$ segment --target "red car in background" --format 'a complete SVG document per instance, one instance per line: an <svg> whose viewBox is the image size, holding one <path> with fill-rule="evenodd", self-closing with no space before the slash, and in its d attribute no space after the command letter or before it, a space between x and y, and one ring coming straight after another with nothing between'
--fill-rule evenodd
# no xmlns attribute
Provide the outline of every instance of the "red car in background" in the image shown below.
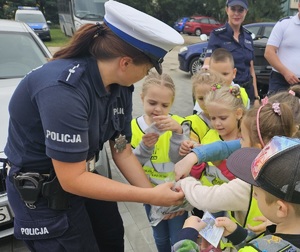
<svg viewBox="0 0 300 252"><path fill-rule="evenodd" d="M184 27L183 33L187 33L189 35L195 34L197 36L201 36L199 35L204 34L209 35L210 33L213 29L221 27L224 24L222 24L218 21L212 17L202 16L192 16L186 23Z"/></svg>

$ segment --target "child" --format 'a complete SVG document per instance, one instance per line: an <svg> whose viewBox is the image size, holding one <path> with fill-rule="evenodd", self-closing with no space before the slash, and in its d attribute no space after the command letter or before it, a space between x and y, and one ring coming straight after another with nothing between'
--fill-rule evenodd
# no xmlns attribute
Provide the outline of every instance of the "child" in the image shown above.
<svg viewBox="0 0 300 252"><path fill-rule="evenodd" d="M184 119L178 116L169 114L172 105L174 101L175 93L175 86L170 76L166 74L159 75L155 72L150 72L144 81L142 89L141 97L143 104L145 114L137 118L132 120L132 138L131 143L134 153L142 165L145 172L154 186L165 182L166 179L171 176L174 180L174 163L171 161L174 156L178 155L178 149L181 143L185 138L181 124ZM171 246L174 242L175 236L177 232L182 226L187 216L187 212L181 215L167 220L163 220L153 227L153 233L158 251L163 252L171 251ZM145 205L147 216L149 216L151 205ZM152 132L146 133L151 128ZM175 148L174 152L172 148Z"/></svg>
<svg viewBox="0 0 300 252"><path fill-rule="evenodd" d="M213 70L221 74L225 80L227 86L239 86L241 95L245 108L249 109L250 105L250 101L247 94L246 90L233 82L233 80L236 76L237 69L234 66L234 60L232 54L227 50L223 48L219 48L214 50L211 56L209 64L209 69Z"/></svg>
<svg viewBox="0 0 300 252"><path fill-rule="evenodd" d="M232 140L240 138L240 120L244 113L245 108L240 95L240 90L238 86L226 87L220 87L220 85L216 85L212 87L212 91L208 94L205 100L205 106L209 114L213 128L208 131L202 141L202 144L212 143L219 140L226 141ZM210 162L202 174L200 181L207 185L220 184L233 179L234 177L226 168L226 160L214 164Z"/></svg>
<svg viewBox="0 0 300 252"><path fill-rule="evenodd" d="M201 143L203 138L208 131L211 127L210 119L207 111L205 107L204 102L205 98L210 91L212 86L216 84L225 85L224 77L218 73L211 70L202 69L194 75L193 74L192 81L192 92L195 99L199 107L199 113L184 117L190 124L190 139L182 142L179 151L180 156L184 156L189 153L191 149ZM205 164L199 164L201 165L194 166L191 172L192 175L199 178L200 174L203 169Z"/></svg>
<svg viewBox="0 0 300 252"><path fill-rule="evenodd" d="M271 230L263 237L252 240L246 244L249 232L238 225L226 217L218 217L214 225L225 228L224 235L231 240L235 244L237 248L244 247L239 251L300 251L300 161L300 140L297 139L275 136L261 151L257 148L243 148L238 150L228 158L228 167L232 173L241 179L254 186L254 196L262 213L272 222L276 224L275 231ZM203 226L200 219L194 217L191 219L187 219L182 231L185 235L180 237L181 240L174 245L174 251L197 251L197 245L190 240ZM194 250L186 250L187 246L194 246ZM280 107L277 111L281 112Z"/></svg>
<svg viewBox="0 0 300 252"><path fill-rule="evenodd" d="M261 223L256 221L256 217L261 215L257 207L256 202L252 197L252 189L248 184L237 178L221 185L207 186L203 185L198 181L190 177L181 180L181 188L184 192L186 198L194 207L212 212L224 210L231 211L237 222L246 227L254 227ZM281 115L276 114L271 103L267 103L260 108L253 108L246 112L241 123L241 141L242 147L250 147L248 146L263 148L259 139L259 131L261 134L263 143L267 143L275 134L278 135L293 136L296 130L292 112L289 106L284 103L280 103ZM191 166L197 161L197 157L193 151L175 165L175 171L180 170L181 174L188 174L188 171L185 172L181 171ZM287 96L285 91L282 95L287 101L294 100L295 109L299 110L299 99L292 95ZM200 162L207 161L205 152L198 151L198 154L205 154L200 158ZM264 226L260 226L260 228L252 229L260 233L264 230ZM259 126L255 125L257 120L259 120ZM200 149L206 146L195 148ZM280 99L279 93L277 98ZM207 157L211 156L208 153ZM226 159L226 156L221 157ZM225 151L219 153L226 152L226 148Z"/></svg>
<svg viewBox="0 0 300 252"><path fill-rule="evenodd" d="M225 81L223 77L219 73L209 70L202 69L192 77L192 91L194 98L198 104L200 108L199 113L195 114L185 117L186 120L190 121L191 125L191 133L190 137L193 142L201 143L201 139L203 138L206 133L211 127L210 119L206 109L204 103L205 98L210 91L212 86L216 84L225 85Z"/></svg>
<svg viewBox="0 0 300 252"><path fill-rule="evenodd" d="M228 87L217 84L212 87L212 91L206 96L204 104L207 111L210 117L213 128L208 131L202 141L202 145L220 140L229 140L238 139L240 136L239 122L243 115L245 109L240 94L238 86ZM226 168L226 160L214 164L209 162L202 168L204 168L200 176L200 180L202 184L207 185L221 184L235 178ZM202 213L194 209L194 215L202 216ZM220 216L224 215L224 212L213 213L216 216ZM202 248L208 247L203 241Z"/></svg>

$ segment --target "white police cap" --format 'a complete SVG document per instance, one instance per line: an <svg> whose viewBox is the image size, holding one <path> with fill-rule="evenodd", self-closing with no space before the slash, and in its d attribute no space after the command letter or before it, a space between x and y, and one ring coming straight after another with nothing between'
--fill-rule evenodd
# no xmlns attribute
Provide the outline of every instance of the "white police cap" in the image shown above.
<svg viewBox="0 0 300 252"><path fill-rule="evenodd" d="M161 21L151 16L126 5L112 0L105 2L105 12L104 21L107 26L120 38L149 56L157 71L161 74L162 70L161 64L163 61L163 57L174 47L178 45L182 45L184 41L183 37L175 30Z"/></svg>

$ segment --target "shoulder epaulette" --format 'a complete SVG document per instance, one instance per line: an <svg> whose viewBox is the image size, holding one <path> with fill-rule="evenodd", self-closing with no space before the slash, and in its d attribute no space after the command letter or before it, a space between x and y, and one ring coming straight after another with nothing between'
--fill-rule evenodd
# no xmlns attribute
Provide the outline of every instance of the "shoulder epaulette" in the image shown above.
<svg viewBox="0 0 300 252"><path fill-rule="evenodd" d="M68 65L66 69L64 69L58 79L61 82L63 82L72 86L76 86L79 82L79 80L84 72L85 71L85 67L80 63L76 62L71 63L73 64Z"/></svg>
<svg viewBox="0 0 300 252"><path fill-rule="evenodd" d="M219 28L213 30L213 33L217 34L225 32L227 30L226 26L223 26Z"/></svg>
<svg viewBox="0 0 300 252"><path fill-rule="evenodd" d="M286 19L290 19L291 17L292 16L289 16L281 18L278 22L280 22Z"/></svg>

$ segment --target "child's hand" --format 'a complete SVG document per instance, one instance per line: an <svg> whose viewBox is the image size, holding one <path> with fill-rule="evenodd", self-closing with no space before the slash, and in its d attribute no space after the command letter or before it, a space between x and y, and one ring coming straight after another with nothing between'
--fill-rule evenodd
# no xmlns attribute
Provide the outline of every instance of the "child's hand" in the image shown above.
<svg viewBox="0 0 300 252"><path fill-rule="evenodd" d="M224 235L225 237L229 235L235 231L237 227L237 224L233 221L227 217L217 217L215 221L215 225L218 227L224 227L225 231L224 229L223 237Z"/></svg>
<svg viewBox="0 0 300 252"><path fill-rule="evenodd" d="M256 217L252 219L256 221L261 221L262 223L258 225L254 226L252 226L248 224L247 223L247 228L252 231L259 234L260 233L264 232L265 230L266 232L266 227L273 224L273 223L269 221L266 217L262 216L258 216L260 217Z"/></svg>
<svg viewBox="0 0 300 252"><path fill-rule="evenodd" d="M142 140L145 146L149 147L150 148L154 146L158 140L159 136L158 134L154 133L146 133L148 134L144 134L142 138Z"/></svg>
<svg viewBox="0 0 300 252"><path fill-rule="evenodd" d="M175 174L175 180L177 181L188 176L194 164L198 161L197 157L195 153L191 152L181 160L175 164L174 168Z"/></svg>
<svg viewBox="0 0 300 252"><path fill-rule="evenodd" d="M195 142L194 142L190 140L184 140L183 142L182 140L179 150L179 155L181 156L185 156L189 153L190 153L191 150L194 146Z"/></svg>
<svg viewBox="0 0 300 252"><path fill-rule="evenodd" d="M183 228L188 228L188 227L196 229L198 232L202 229L206 227L207 224L200 219L199 217L195 216L191 216L185 220Z"/></svg>
<svg viewBox="0 0 300 252"><path fill-rule="evenodd" d="M169 131L175 132L179 134L182 134L183 131L181 125L170 116L166 115L160 115L162 116L157 116L153 117L153 119L156 123L156 127L160 130L162 131L166 131L171 130Z"/></svg>

